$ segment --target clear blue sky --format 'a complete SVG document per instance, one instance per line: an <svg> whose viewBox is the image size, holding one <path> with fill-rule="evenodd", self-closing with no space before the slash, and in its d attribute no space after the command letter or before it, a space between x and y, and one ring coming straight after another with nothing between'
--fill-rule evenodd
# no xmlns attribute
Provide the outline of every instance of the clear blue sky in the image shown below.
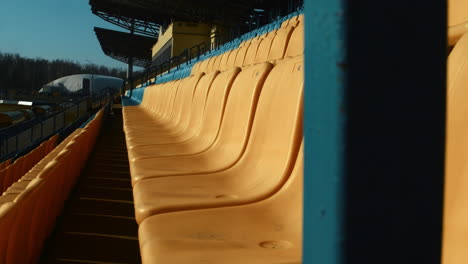
<svg viewBox="0 0 468 264"><path fill-rule="evenodd" d="M88 0L0 0L0 51L7 53L17 53L25 57L50 59L67 59L85 64L87 59L96 64L119 68L126 68L126 65L105 55L102 51L93 29L96 26L125 32L126 30L113 25L92 14Z"/></svg>

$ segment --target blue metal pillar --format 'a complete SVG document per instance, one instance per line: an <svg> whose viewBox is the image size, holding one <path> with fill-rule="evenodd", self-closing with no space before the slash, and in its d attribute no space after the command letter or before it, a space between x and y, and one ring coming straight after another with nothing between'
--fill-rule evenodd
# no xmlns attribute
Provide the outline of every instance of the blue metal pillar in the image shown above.
<svg viewBox="0 0 468 264"><path fill-rule="evenodd" d="M304 131L305 137L304 264L377 263L416 263L433 264L440 263L442 222L445 120L446 26L446 1L399 0L385 1L305 0L305 35L306 47Z"/></svg>

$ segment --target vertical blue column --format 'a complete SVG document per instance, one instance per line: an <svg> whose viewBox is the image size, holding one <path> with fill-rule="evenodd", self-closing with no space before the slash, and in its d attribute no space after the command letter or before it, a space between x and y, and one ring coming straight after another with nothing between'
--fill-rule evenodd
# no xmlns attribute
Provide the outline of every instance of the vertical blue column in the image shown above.
<svg viewBox="0 0 468 264"><path fill-rule="evenodd" d="M345 46L345 8L342 0L307 0L305 4L305 64L305 119L304 123L305 143L305 178L304 263L325 264L343 263L344 237L343 223L344 219L343 190L345 170L344 161L345 144L344 137L344 128L346 119L345 108L345 91L346 87L345 70L346 51Z"/></svg>
<svg viewBox="0 0 468 264"><path fill-rule="evenodd" d="M305 96L304 125L305 143L304 206L304 264L381 263L440 263L442 219L445 127L445 81L447 48L446 43L446 1L399 0L381 1L305 0Z"/></svg>

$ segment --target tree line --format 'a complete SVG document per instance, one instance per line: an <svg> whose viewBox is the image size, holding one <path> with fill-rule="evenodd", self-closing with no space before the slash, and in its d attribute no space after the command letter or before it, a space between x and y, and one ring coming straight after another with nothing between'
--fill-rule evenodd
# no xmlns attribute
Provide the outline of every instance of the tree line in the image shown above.
<svg viewBox="0 0 468 264"><path fill-rule="evenodd" d="M48 60L40 58L31 59L23 57L18 54L4 53L0 52L0 100L15 95L33 95L39 91L42 87L50 82L62 77L75 74L95 74L111 76L125 79L126 71L122 69L112 68L100 65L90 64L82 64L68 60Z"/></svg>

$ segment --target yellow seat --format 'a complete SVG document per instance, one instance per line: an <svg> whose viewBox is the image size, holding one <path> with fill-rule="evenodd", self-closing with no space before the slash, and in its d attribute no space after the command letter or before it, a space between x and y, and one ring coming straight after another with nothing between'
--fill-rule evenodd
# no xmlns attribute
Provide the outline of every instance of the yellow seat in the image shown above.
<svg viewBox="0 0 468 264"><path fill-rule="evenodd" d="M297 18L299 24L303 24L304 22L304 14L300 14Z"/></svg>
<svg viewBox="0 0 468 264"><path fill-rule="evenodd" d="M191 75L195 75L200 73L199 69L201 62L197 62L197 64L196 62L192 68Z"/></svg>
<svg viewBox="0 0 468 264"><path fill-rule="evenodd" d="M268 58L268 55L270 51L271 45L273 41L273 37L267 37L262 40L258 48L258 50L256 54L254 59L254 63L257 63L266 62Z"/></svg>
<svg viewBox="0 0 468 264"><path fill-rule="evenodd" d="M23 157L20 157L12 164L6 169L5 176L3 183L3 189L5 190L8 188L21 177L20 173L22 169L23 163Z"/></svg>
<svg viewBox="0 0 468 264"><path fill-rule="evenodd" d="M211 70L214 71L218 70L219 72L220 70L220 65L224 55L227 55L225 54L229 52L225 52L222 54L218 55L213 65Z"/></svg>
<svg viewBox="0 0 468 264"><path fill-rule="evenodd" d="M209 57L211 58L208 58L202 61L199 67L200 74L201 73L206 73L207 71L208 66L210 62L213 58L214 57Z"/></svg>
<svg viewBox="0 0 468 264"><path fill-rule="evenodd" d="M210 73L214 71L219 70L219 65L222 58L222 54L220 55L214 56L212 60L210 62L207 69L207 73Z"/></svg>
<svg viewBox="0 0 468 264"><path fill-rule="evenodd" d="M46 166L48 162L52 161L60 151L64 149L67 144L82 131L82 128L78 128L71 134L60 143L54 150L49 153L30 169L30 171L40 171ZM35 178L29 178L32 175L28 175L28 173L26 173L22 178L26 177L30 179L31 180Z"/></svg>
<svg viewBox="0 0 468 264"><path fill-rule="evenodd" d="M448 42L449 46L455 45L458 40L468 31L468 2L464 0L448 0Z"/></svg>
<svg viewBox="0 0 468 264"><path fill-rule="evenodd" d="M294 57L299 55L304 54L304 24L300 24L296 27L295 27L287 44L287 46L284 57L286 58L290 57Z"/></svg>
<svg viewBox="0 0 468 264"><path fill-rule="evenodd" d="M0 263L6 263L6 257L8 248L9 240L16 215L16 208L12 202L7 202L1 203L0 201L0 259Z"/></svg>
<svg viewBox="0 0 468 264"><path fill-rule="evenodd" d="M217 75L211 86L207 99L201 122L201 126L193 138L183 142L171 144L152 144L130 148L128 150L129 160L132 161L143 158L149 157L164 156L185 155L199 153L209 148L214 141L217 135L223 113L225 103L233 82L240 70L239 68L236 68L226 71ZM244 97L245 102L249 100Z"/></svg>
<svg viewBox="0 0 468 264"><path fill-rule="evenodd" d="M139 239L141 256L143 264L162 263L171 263L175 264L196 263L236 264L240 263L253 264L292 263L301 263L302 251L302 224L303 154L301 150L290 176L280 190L267 199L251 204L230 207L178 212L153 216L145 220L139 227Z"/></svg>
<svg viewBox="0 0 468 264"><path fill-rule="evenodd" d="M279 30L272 42L270 51L268 55L268 60L270 61L274 61L278 60L283 59L289 42L294 28L292 27L288 27L283 29ZM304 53L299 53L302 54Z"/></svg>
<svg viewBox="0 0 468 264"><path fill-rule="evenodd" d="M146 177L134 184L134 199L136 218L139 223L150 216L158 213L199 208L215 207L254 202L270 195L282 185L287 178L297 153L302 136L302 102L303 80L303 58L295 58L283 62L274 67L268 76L261 91L256 110L248 143L244 153L236 163L231 167L219 172L209 174L154 178L148 176L168 174L169 160L165 159L146 159L134 164L142 176L146 169ZM175 157L169 161L176 164L179 159L180 171L187 168L188 160ZM198 165L193 167L198 169L209 162L202 160ZM236 104L242 104L242 96L238 96ZM151 171L149 164L155 165Z"/></svg>
<svg viewBox="0 0 468 264"><path fill-rule="evenodd" d="M265 34L265 38L274 37L275 37L276 33L277 35L278 29L276 29L271 31L270 31Z"/></svg>
<svg viewBox="0 0 468 264"><path fill-rule="evenodd" d="M230 54L229 55L225 70L227 70L231 69L236 66L235 64L238 52L239 52L240 48L239 48L232 50Z"/></svg>
<svg viewBox="0 0 468 264"><path fill-rule="evenodd" d="M47 142L46 153L48 153L52 151L56 146L58 138L58 135L55 135L51 137Z"/></svg>
<svg viewBox="0 0 468 264"><path fill-rule="evenodd" d="M466 62L468 59L468 34L464 34L457 43L448 58L447 83L447 104L445 168L445 174L443 240L443 264L468 263L468 238L466 234L468 231L468 196L466 190L468 186L468 140L467 136L468 130L468 108L465 103L468 96L467 84L468 86L468 66Z"/></svg>
<svg viewBox="0 0 468 264"><path fill-rule="evenodd" d="M6 168L1 170L0 171L0 196L6 189L7 191L8 186L6 186L6 174L7 170Z"/></svg>
<svg viewBox="0 0 468 264"><path fill-rule="evenodd" d="M255 109L249 106L245 107L239 107L230 111L225 111L221 124L217 138L210 148L203 152L198 154L183 156L152 158L147 158L130 162L130 169L133 183L144 178L166 175L179 175L210 172L214 172L226 169L233 165L240 157L244 149L250 130L250 125ZM256 90L262 86L265 79L271 68L271 64L267 63L263 63L256 66L246 68L240 72L231 89L252 90ZM228 104L230 102L228 97Z"/></svg>
<svg viewBox="0 0 468 264"><path fill-rule="evenodd" d="M142 128L146 124L142 124L137 127L132 127L133 131L126 133L126 142L129 149L137 146L155 144L174 143L186 141L196 135L200 127L207 95L210 87L214 79L220 72L216 71L203 76L196 87L195 91L193 94L194 87L190 87L186 90L190 91L187 98L191 101L190 104L184 105L183 106L186 110L180 111L181 118L178 127L174 129L168 129L167 127L149 126ZM193 96L193 100L190 100Z"/></svg>
<svg viewBox="0 0 468 264"><path fill-rule="evenodd" d="M234 51L230 50L232 51L228 51L222 54L222 57L220 61L218 70L222 72L228 70L228 62L230 54Z"/></svg>
<svg viewBox="0 0 468 264"><path fill-rule="evenodd" d="M258 49L260 45L263 40L258 40L260 41L253 42L249 45L243 61L243 65L241 66L247 66L251 65L255 63L255 59Z"/></svg>
<svg viewBox="0 0 468 264"><path fill-rule="evenodd" d="M237 52L234 64L234 66L239 67L243 67L246 54L249 48L250 44L248 44L238 49L238 52Z"/></svg>
<svg viewBox="0 0 468 264"><path fill-rule="evenodd" d="M179 91L179 86L181 81L168 82L160 85L155 85L146 89L144 98L140 106L132 107L124 107L123 118L128 125L135 121L139 123L132 124L135 125L141 124L141 122L154 122L159 123L170 122L172 115L176 96Z"/></svg>
<svg viewBox="0 0 468 264"><path fill-rule="evenodd" d="M40 190L43 180L41 179L36 179L29 184L25 191L24 191L15 197L13 205L17 210L15 220L11 228L6 255L6 264L21 263L35 263L37 260L39 252L38 251L39 245L44 241L37 241L43 237L44 233L38 230L42 219L34 219L34 215L40 216L36 210L36 203L40 200L41 190Z"/></svg>
<svg viewBox="0 0 468 264"><path fill-rule="evenodd" d="M145 103L136 108L128 109L130 107L125 107L123 110L124 130L127 135L137 134L146 129L161 128L165 128L166 130L175 132L179 131L184 124L182 112L186 114L190 109L193 92L201 75L195 75L175 83L168 83L158 86L153 87L153 90L159 91L159 93L153 92L147 97L146 95L143 99ZM167 98L162 95L162 90L172 89L175 96L172 109L155 107L154 105L163 105L163 103ZM154 97L150 96L154 94Z"/></svg>

